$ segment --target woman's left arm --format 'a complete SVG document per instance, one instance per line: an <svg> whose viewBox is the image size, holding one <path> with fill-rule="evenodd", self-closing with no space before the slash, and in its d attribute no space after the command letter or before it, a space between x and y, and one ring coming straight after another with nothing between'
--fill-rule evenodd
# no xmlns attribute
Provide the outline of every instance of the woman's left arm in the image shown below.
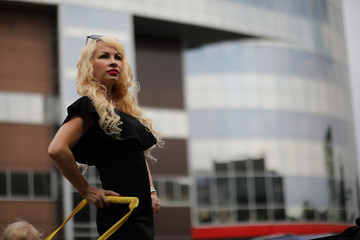
<svg viewBox="0 0 360 240"><path fill-rule="evenodd" d="M153 213L157 213L159 211L160 207L160 199L158 198L156 190L155 190L149 166L147 161L145 160L148 172L150 185L151 189L148 190L151 191L151 195L152 205Z"/></svg>

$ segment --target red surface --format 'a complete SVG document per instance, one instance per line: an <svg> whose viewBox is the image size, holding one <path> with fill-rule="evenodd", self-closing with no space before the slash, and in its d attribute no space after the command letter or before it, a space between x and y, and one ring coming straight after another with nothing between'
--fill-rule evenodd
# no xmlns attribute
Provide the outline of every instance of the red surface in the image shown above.
<svg viewBox="0 0 360 240"><path fill-rule="evenodd" d="M283 234L305 235L314 234L326 234L339 233L343 231L347 228L351 226L347 224L305 223L297 223L292 224L284 223L285 224L278 223L280 224L248 225L229 226L223 227L201 227L192 229L192 237L194 240L207 239L227 238L242 237L253 237L270 235Z"/></svg>

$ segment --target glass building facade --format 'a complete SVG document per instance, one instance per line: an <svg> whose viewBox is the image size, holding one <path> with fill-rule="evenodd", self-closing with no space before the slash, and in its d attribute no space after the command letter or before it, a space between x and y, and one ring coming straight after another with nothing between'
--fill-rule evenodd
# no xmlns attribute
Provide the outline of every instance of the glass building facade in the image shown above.
<svg viewBox="0 0 360 240"><path fill-rule="evenodd" d="M240 8L245 5L282 15L278 18L269 19L267 26L254 26L254 28L267 27L272 24L286 24L285 32L279 33L279 37L274 39L256 39L236 40L206 45L185 52L185 64L186 105L189 115L190 127L189 156L194 181L193 198L195 205L193 209L193 221L197 226L209 225L257 222L352 222L358 215L359 197L357 163L349 86L340 7L335 1L228 1ZM283 39L280 35L289 36Z"/></svg>

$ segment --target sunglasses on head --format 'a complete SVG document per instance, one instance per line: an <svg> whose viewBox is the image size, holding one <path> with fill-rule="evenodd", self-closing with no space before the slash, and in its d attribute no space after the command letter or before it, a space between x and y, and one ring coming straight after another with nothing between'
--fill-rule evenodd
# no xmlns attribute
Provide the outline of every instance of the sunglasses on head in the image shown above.
<svg viewBox="0 0 360 240"><path fill-rule="evenodd" d="M87 44L89 39L95 40L100 38L103 36L101 35L90 35L86 37L86 42L85 46Z"/></svg>

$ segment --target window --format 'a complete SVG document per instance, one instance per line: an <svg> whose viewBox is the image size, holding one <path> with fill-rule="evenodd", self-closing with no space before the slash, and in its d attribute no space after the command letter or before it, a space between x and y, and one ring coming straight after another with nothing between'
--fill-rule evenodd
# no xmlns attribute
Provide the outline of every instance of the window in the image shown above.
<svg viewBox="0 0 360 240"><path fill-rule="evenodd" d="M228 164L226 163L215 163L214 165L216 174L220 174L218 175L225 174L226 176L227 172Z"/></svg>
<svg viewBox="0 0 360 240"><path fill-rule="evenodd" d="M239 173L245 173L246 171L246 161L235 161L234 163L235 167L235 171Z"/></svg>
<svg viewBox="0 0 360 240"><path fill-rule="evenodd" d="M260 221L267 221L268 219L268 214L267 209L257 209L256 212L257 220Z"/></svg>
<svg viewBox="0 0 360 240"><path fill-rule="evenodd" d="M256 177L254 178L255 186L255 198L256 204L262 205L267 203L266 195L266 191L265 178L261 177Z"/></svg>
<svg viewBox="0 0 360 240"><path fill-rule="evenodd" d="M274 198L273 200L275 204L284 204L284 198L282 178L280 177L275 177L272 179L273 187L273 194Z"/></svg>
<svg viewBox="0 0 360 240"><path fill-rule="evenodd" d="M28 196L29 194L29 186L28 177L27 173L11 173L11 192L12 196Z"/></svg>
<svg viewBox="0 0 360 240"><path fill-rule="evenodd" d="M274 209L273 212L274 216L274 220L279 221L284 221L285 219L285 209Z"/></svg>
<svg viewBox="0 0 360 240"><path fill-rule="evenodd" d="M245 210L238 210L237 213L237 219L239 222L243 222L247 221L246 222L250 220L250 211L247 209L243 209Z"/></svg>
<svg viewBox="0 0 360 240"><path fill-rule="evenodd" d="M232 215L230 210L220 210L220 212L219 210L217 214L218 220L218 222L224 223L229 222L233 222Z"/></svg>
<svg viewBox="0 0 360 240"><path fill-rule="evenodd" d="M5 196L6 194L6 176L5 172L0 172L0 196Z"/></svg>
<svg viewBox="0 0 360 240"><path fill-rule="evenodd" d="M52 196L51 192L51 188L52 182L56 179L52 179L50 173L46 172L24 172L18 171L14 172L8 171L0 171L0 196L6 198L27 198L31 199L42 198L49 198Z"/></svg>
<svg viewBox="0 0 360 240"><path fill-rule="evenodd" d="M92 206L92 204L88 204L90 205L86 206L74 216L74 218L75 222L88 223L90 220L90 209ZM83 199L79 193L75 192L73 194L73 205L76 206L80 203Z"/></svg>
<svg viewBox="0 0 360 240"><path fill-rule="evenodd" d="M223 207L230 204L230 200L229 183L228 178L217 178L216 184L217 182L217 187L218 203L219 207Z"/></svg>
<svg viewBox="0 0 360 240"><path fill-rule="evenodd" d="M45 173L34 173L34 195L37 197L46 197L50 196L50 175Z"/></svg>
<svg viewBox="0 0 360 240"><path fill-rule="evenodd" d="M209 179L203 178L199 178L201 179L197 179L196 183L197 191L197 198L198 204L200 207L203 206L209 206L210 204L210 192Z"/></svg>
<svg viewBox="0 0 360 240"><path fill-rule="evenodd" d="M165 197L166 195L166 200L174 200L174 192L173 183L171 182L165 182L165 188L166 192Z"/></svg>
<svg viewBox="0 0 360 240"><path fill-rule="evenodd" d="M182 184L180 185L181 191L181 200L184 201L189 201L189 186L184 184Z"/></svg>
<svg viewBox="0 0 360 240"><path fill-rule="evenodd" d="M247 206L248 204L248 196L247 183L247 179L244 177L238 177L240 178L236 178L236 185L237 201L238 205L242 205Z"/></svg>
<svg viewBox="0 0 360 240"><path fill-rule="evenodd" d="M165 179L153 179L154 186L157 191L157 195L158 195L162 202L162 205L167 205L167 206L175 204L182 204L189 205L190 198L189 193L189 188L190 182L188 179L184 178L179 178L171 179L167 178Z"/></svg>
<svg viewBox="0 0 360 240"><path fill-rule="evenodd" d="M213 162L215 171L215 175L199 176L196 181L198 208L197 212L199 223L203 224L231 223L238 222L257 221L261 222L268 221L284 221L286 217L284 206L284 199L283 178L274 172L266 170L265 158L259 157L242 160L233 160L221 163Z"/></svg>
<svg viewBox="0 0 360 240"><path fill-rule="evenodd" d="M212 222L212 218L210 210L200 210L198 214L198 219L200 223L210 223Z"/></svg>
<svg viewBox="0 0 360 240"><path fill-rule="evenodd" d="M253 162L253 168L255 172L264 172L265 170L264 159L262 158L260 159L255 159L251 162Z"/></svg>

